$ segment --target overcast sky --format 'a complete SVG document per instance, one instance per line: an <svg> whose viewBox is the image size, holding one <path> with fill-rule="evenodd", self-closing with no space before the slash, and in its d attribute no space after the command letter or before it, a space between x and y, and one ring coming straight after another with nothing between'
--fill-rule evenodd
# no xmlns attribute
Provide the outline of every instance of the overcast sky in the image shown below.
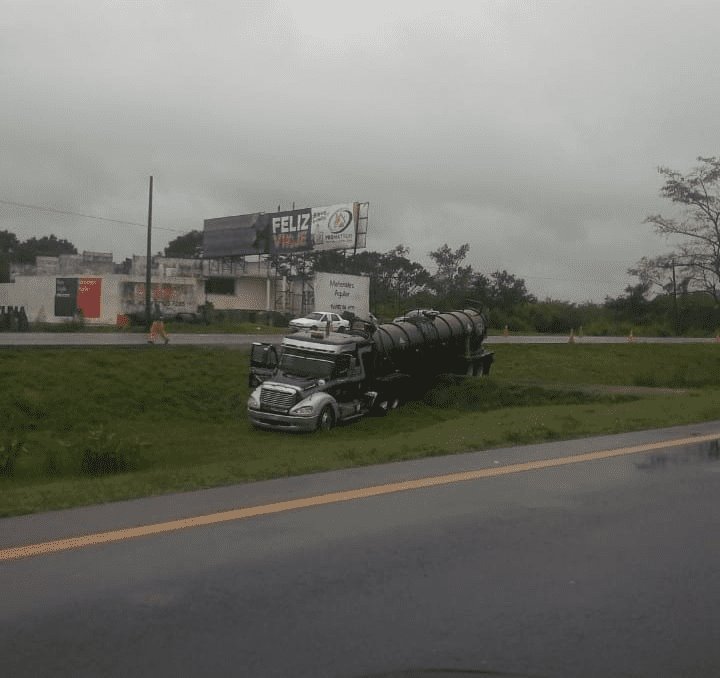
<svg viewBox="0 0 720 678"><path fill-rule="evenodd" d="M155 182L153 251L160 251L173 236L202 227L204 219L235 214L357 201L370 201L368 248L384 252L400 242L410 247L410 256L432 269L427 253L441 245L471 244L467 263L487 274L502 268L524 279L534 295L580 302L618 295L635 280L625 273L639 258L669 249L642 219L651 212L675 213L672 205L659 198L658 164L689 171L698 155L720 154L720 2L637 1L491 2L396 2L225 1L44 2L0 0L0 199L145 224L149 175ZM7 205L0 202L0 230L14 231L21 239L53 233L72 241L81 250L113 252L116 261L145 252L145 229Z"/></svg>

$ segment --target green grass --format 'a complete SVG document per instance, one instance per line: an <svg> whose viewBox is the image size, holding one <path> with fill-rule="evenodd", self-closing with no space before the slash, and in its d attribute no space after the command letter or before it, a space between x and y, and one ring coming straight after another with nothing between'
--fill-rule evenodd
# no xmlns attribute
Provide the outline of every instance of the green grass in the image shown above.
<svg viewBox="0 0 720 678"><path fill-rule="evenodd" d="M325 434L297 435L256 431L248 424L245 412L248 357L245 349L180 347L0 349L0 470L0 516L352 466L517 444L672 425L720 418L720 345L560 345L497 345L492 378L443 384L384 418L368 418ZM683 387L684 393L610 393L587 385Z"/></svg>

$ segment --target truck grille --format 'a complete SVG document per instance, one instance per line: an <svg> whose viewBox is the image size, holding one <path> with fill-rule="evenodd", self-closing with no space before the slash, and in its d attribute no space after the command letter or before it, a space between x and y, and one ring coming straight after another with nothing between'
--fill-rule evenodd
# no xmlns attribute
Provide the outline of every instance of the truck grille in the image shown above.
<svg viewBox="0 0 720 678"><path fill-rule="evenodd" d="M283 412L287 412L295 403L295 392L280 391L264 386L261 390L260 401L262 409Z"/></svg>

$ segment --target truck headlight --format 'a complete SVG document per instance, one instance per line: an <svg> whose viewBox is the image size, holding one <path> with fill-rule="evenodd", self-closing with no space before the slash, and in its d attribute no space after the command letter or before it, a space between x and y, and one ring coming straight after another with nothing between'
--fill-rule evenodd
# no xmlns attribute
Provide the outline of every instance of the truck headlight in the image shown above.
<svg viewBox="0 0 720 678"><path fill-rule="evenodd" d="M248 408L253 409L260 409L260 402L258 398L255 393L251 393L248 399L247 404Z"/></svg>
<svg viewBox="0 0 720 678"><path fill-rule="evenodd" d="M314 407L310 405L306 405L292 410L292 413L303 416L313 414L314 412Z"/></svg>

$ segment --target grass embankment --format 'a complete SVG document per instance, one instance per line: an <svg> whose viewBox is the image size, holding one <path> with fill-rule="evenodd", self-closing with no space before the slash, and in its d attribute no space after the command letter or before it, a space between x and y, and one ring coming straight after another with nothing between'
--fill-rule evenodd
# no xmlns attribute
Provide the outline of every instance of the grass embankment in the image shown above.
<svg viewBox="0 0 720 678"><path fill-rule="evenodd" d="M409 403L385 418L368 418L325 434L297 435L254 431L247 422L244 409L247 393L247 352L228 348L144 347L140 348L0 349L0 516L359 465L525 443L641 429L720 418L720 345L562 345L502 345L493 347L497 356L492 378L441 385L426 395L424 401ZM596 385L683 388L686 392L607 392Z"/></svg>

